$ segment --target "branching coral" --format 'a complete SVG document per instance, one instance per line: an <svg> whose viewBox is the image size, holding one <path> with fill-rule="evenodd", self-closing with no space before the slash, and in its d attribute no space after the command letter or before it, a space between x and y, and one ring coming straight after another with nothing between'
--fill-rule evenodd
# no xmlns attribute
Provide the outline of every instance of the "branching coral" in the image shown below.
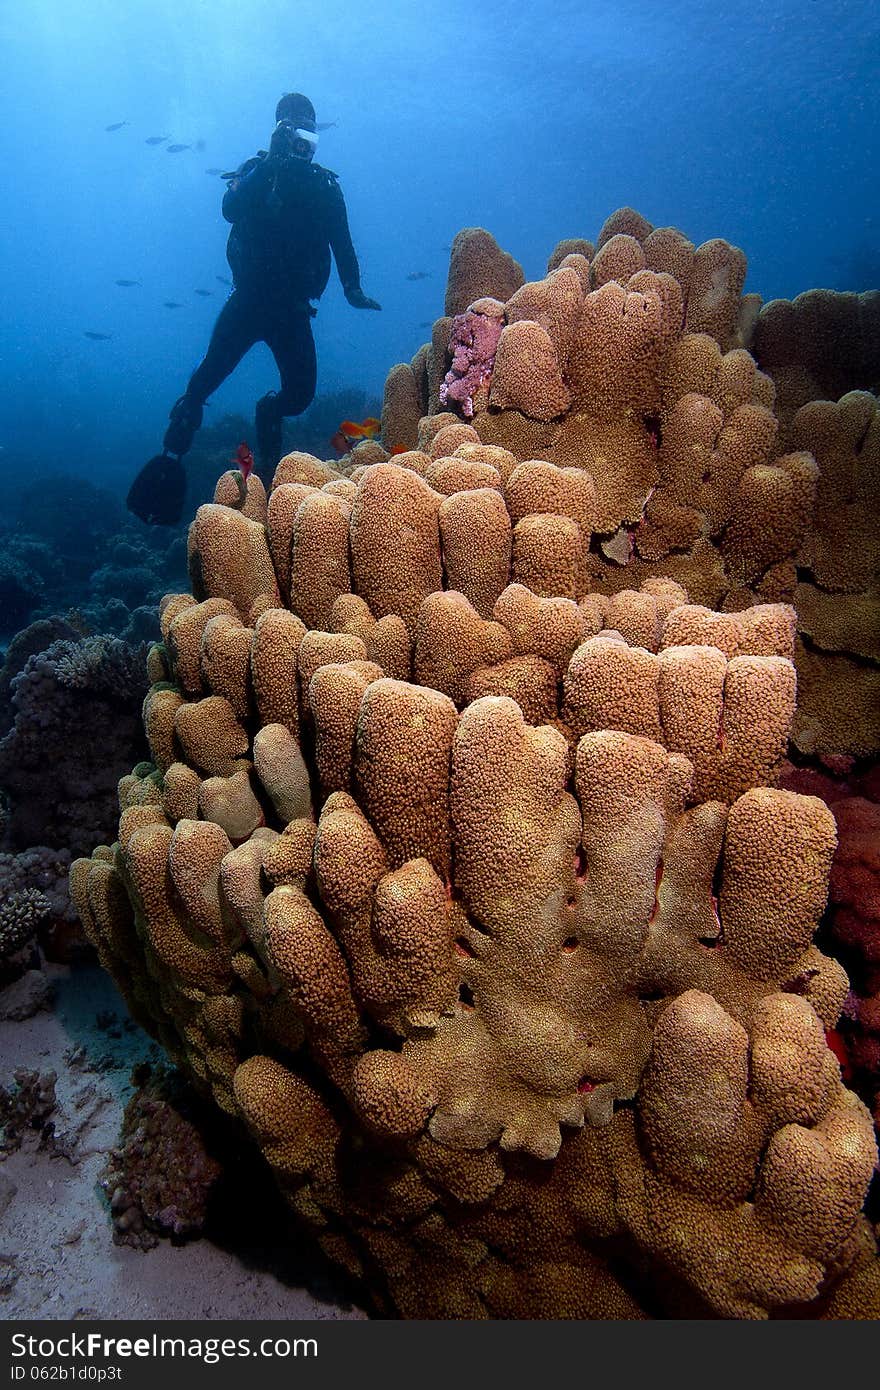
<svg viewBox="0 0 880 1390"><path fill-rule="evenodd" d="M17 891L0 901L0 964L6 965L9 961L34 943L38 926L50 911L50 903L44 894L33 888L25 888Z"/></svg>
<svg viewBox="0 0 880 1390"><path fill-rule="evenodd" d="M16 854L0 853L0 913L11 913L10 927L17 932L19 923L30 940L36 932L46 953L52 960L65 960L82 945L76 914L70 900L68 881L71 858L70 851L42 846L33 846Z"/></svg>

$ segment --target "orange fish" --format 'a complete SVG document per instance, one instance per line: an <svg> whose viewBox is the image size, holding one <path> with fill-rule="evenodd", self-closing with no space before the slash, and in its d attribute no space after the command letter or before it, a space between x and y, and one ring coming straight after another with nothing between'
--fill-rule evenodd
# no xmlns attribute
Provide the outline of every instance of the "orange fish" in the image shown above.
<svg viewBox="0 0 880 1390"><path fill-rule="evenodd" d="M353 444L366 439L376 439L381 429L381 421L375 417L368 417L360 423L348 420L343 421L336 432L331 438L330 443L337 453L342 454L348 452Z"/></svg>
<svg viewBox="0 0 880 1390"><path fill-rule="evenodd" d="M408 446L399 444L391 447L390 453L392 456L404 453L405 452L409 452Z"/></svg>
<svg viewBox="0 0 880 1390"><path fill-rule="evenodd" d="M238 446L236 454L230 461L237 463L245 483L253 470L254 464L254 460L252 452L247 443L243 441Z"/></svg>
<svg viewBox="0 0 880 1390"><path fill-rule="evenodd" d="M381 428L381 421L374 417L368 417L360 423L348 420L344 420L339 427L341 432L351 439L376 438Z"/></svg>

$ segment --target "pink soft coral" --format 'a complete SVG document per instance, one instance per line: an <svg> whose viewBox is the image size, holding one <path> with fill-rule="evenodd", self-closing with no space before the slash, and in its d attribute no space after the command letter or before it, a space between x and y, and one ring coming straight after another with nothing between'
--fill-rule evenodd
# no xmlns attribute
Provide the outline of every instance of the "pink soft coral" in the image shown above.
<svg viewBox="0 0 880 1390"><path fill-rule="evenodd" d="M452 363L440 388L440 404L445 407L451 403L459 406L464 417L471 420L475 412L474 398L481 388L487 388L494 365L496 351L503 326L503 307L498 301L480 300L453 319L449 346L452 354Z"/></svg>

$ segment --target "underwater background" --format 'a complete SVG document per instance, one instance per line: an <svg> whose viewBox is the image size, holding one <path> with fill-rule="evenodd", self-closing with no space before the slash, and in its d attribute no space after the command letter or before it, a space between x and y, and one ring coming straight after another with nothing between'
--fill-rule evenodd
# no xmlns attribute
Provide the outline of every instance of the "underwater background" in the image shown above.
<svg viewBox="0 0 880 1390"><path fill-rule="evenodd" d="M223 183L210 169L230 170L268 142L281 92L304 90L325 123L316 159L339 174L366 290L384 306L380 316L351 311L334 274L315 321L320 394L356 386L378 399L388 367L412 356L439 310L451 241L461 226L484 225L533 278L543 272L548 249L562 236L594 235L612 208L632 204L656 225L679 225L694 242L723 235L749 256L747 288L770 300L816 286L860 291L880 284L878 159L880 15L871 3L734 0L717 9L691 0L563 0L525 5L451 0L425 16L406 0L379 0L370 6L326 0L193 3L189 0L135 0L122 11L109 0L35 0L27 6L2 6L0 28L6 67L0 101L0 148L5 188L0 260L4 288L0 344L0 462L17 492L35 469L62 468L121 490L158 445L170 408L202 354L225 293L227 225L219 214ZM256 399L276 383L271 357L260 345L212 399L207 425L233 410L250 417Z"/></svg>
<svg viewBox="0 0 880 1390"><path fill-rule="evenodd" d="M282 1223L279 1204L215 1230L216 1293L198 1293L200 1255L156 1254L148 1292L132 1259L156 1241L155 1230L124 1231L125 1208L112 1210L122 1250L107 1251L111 1221L92 1190L100 1180L110 1203L122 1180L100 1164L115 1143L122 1106L136 1095L157 1128L173 1127L190 1186L172 1228L182 1238L203 1228L216 1174L198 1133L214 1123L161 1090L162 1052L131 1019L84 939L67 887L70 862L117 835L119 777L152 756L142 722L149 645L158 640L161 595L188 589L186 526L253 429L254 402L279 383L270 351L260 343L212 397L186 463L190 489L179 526L149 528L125 510L126 491L143 463L159 449L170 409L200 360L230 287L222 176L269 143L278 97L299 90L314 102L321 137L315 160L340 176L364 291L382 304L382 313L358 313L346 302L334 268L313 324L318 356L317 396L305 415L285 421L284 446L335 463L333 439L343 420L379 415L388 370L413 358L443 311L450 247L461 228L484 227L536 282L561 238L595 238L613 209L634 207L657 228L676 226L695 244L724 237L749 259L744 291L771 301L815 288L880 292L880 194L878 190L880 13L873 3L731 0L716 11L695 0L541 0L532 4L450 1L427 14L407 1L274 0L133 0L123 9L108 0L33 0L25 7L0 6L4 78L0 95L0 148L6 188L0 230L0 465L5 485L0 520L0 1052L0 1296L19 1317L33 1313L54 1279L58 1315L131 1313L129 1294L158 1316L289 1314L288 1287L320 1286L301 1316L365 1315L320 1263L291 1269L257 1251L247 1293L221 1257L228 1244L237 1262L248 1225ZM877 762L834 757L790 772L792 789L870 803L870 827L854 819L852 860L873 854L871 912L876 906ZM77 1165L39 1243L33 1226L49 1158ZM876 969L862 989L873 1011L858 1078L876 1106L880 1027ZM240 1156L242 1172L222 1179L237 1194L255 1187L253 1161ZM874 1177L869 1215L876 1223L880 1198ZM31 1162L37 1131L43 1166ZM79 1305L92 1279L95 1303Z"/></svg>

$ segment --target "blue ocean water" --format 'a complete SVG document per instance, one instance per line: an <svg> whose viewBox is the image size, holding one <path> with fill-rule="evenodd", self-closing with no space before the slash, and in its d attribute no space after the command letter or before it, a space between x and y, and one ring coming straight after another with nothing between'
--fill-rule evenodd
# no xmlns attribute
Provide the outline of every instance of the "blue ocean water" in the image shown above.
<svg viewBox="0 0 880 1390"><path fill-rule="evenodd" d="M629 203L656 225L677 225L696 243L720 236L742 247L750 260L747 288L767 300L819 286L845 290L880 289L880 196L878 192L880 12L875 0L571 0L444 0L430 8L401 0L0 0L0 155L5 180L0 235L0 461L5 490L0 522L0 904L20 891L45 891L51 910L40 943L57 961L78 960L75 914L67 892L68 859L114 839L118 822L117 777L149 755L142 733L146 643L158 635L158 596L187 585L183 529L145 528L124 513L122 499L138 468L159 448L169 411L201 357L229 288L221 174L268 144L278 96L293 89L309 94L322 127L317 159L342 181L365 292L384 306L379 314L353 309L333 274L315 320L319 398L344 390L377 404L388 368L412 357L442 309L449 246L460 227L482 225L537 279L560 237L595 237L610 212ZM233 413L251 419L255 400L278 383L272 355L260 345L210 399L206 427ZM107 995L73 974L76 988L60 998L59 1018L77 1049L107 1029ZM43 1254L37 1279L23 1273L21 1310L46 1312ZM241 1312L238 1271L221 1311ZM93 1290L83 1294L59 1281L72 1313ZM180 1311L172 1283L159 1314ZM206 477L228 445L215 442ZM88 1223L102 1219L89 1193Z"/></svg>
<svg viewBox="0 0 880 1390"><path fill-rule="evenodd" d="M675 224L694 241L721 235L747 251L749 288L771 299L818 285L860 290L880 285L877 78L880 71L880 8L866 0L731 0L716 9L698 0L537 0L530 4L449 0L427 12L407 0L301 0L282 6L271 0L81 0L0 7L0 38L5 56L0 141L5 190L0 240L0 462L8 480L55 466L119 489L159 445L169 409L201 356L227 289L221 179L209 169L230 169L268 142L280 93L297 89L311 96L323 131L317 159L340 175L366 292L384 305L380 315L349 307L334 275L318 314L319 394L352 385L378 396L388 367L413 354L442 305L448 246L460 226L483 225L537 278L560 236L595 236L609 212L628 202L657 225ZM277 384L271 356L259 346L213 398L208 423L233 410L250 415L255 399Z"/></svg>

